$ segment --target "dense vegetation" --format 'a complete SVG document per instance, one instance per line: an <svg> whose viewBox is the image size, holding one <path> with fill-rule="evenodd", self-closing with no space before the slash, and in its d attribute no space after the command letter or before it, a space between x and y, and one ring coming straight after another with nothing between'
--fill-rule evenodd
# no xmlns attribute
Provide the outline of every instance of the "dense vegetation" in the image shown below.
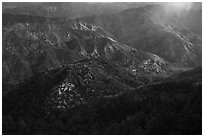
<svg viewBox="0 0 204 137"><path fill-rule="evenodd" d="M86 103L80 105L73 108L67 109L47 108L44 102L49 93L50 89L60 81L60 79L67 76L66 71L59 73L52 71L54 77L44 77L45 82L38 76L32 78L21 85L13 92L8 93L3 96L3 134L202 134L202 101L201 68L199 68L185 73L175 75L163 82L159 82L141 86L133 90L127 90L121 94L114 96L95 96L88 99ZM104 91L108 87L102 87ZM113 87L118 85L112 85Z"/></svg>

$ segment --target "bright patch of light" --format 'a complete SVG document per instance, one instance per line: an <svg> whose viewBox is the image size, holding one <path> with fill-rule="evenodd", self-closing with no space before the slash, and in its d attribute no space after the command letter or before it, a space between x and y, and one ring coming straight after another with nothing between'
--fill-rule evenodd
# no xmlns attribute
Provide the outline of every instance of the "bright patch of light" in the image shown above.
<svg viewBox="0 0 204 137"><path fill-rule="evenodd" d="M172 7L173 9L182 10L186 10L190 8L191 7L191 3L189 2L175 2L173 3L168 3L168 6Z"/></svg>
<svg viewBox="0 0 204 137"><path fill-rule="evenodd" d="M179 14L183 14L188 12L191 8L192 3L190 2L167 2L169 3L165 3L164 6L165 6L167 11L170 13L173 12L171 13L175 13L175 12Z"/></svg>

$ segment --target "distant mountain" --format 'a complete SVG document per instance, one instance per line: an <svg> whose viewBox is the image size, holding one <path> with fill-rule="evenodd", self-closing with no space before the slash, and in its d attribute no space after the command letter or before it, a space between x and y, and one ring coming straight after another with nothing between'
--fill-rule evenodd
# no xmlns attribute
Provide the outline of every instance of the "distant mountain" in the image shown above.
<svg viewBox="0 0 204 137"><path fill-rule="evenodd" d="M141 49L158 55L170 62L187 67L195 67L201 65L201 45L202 15L202 8L200 7L200 3L191 3L191 8L187 10L182 10L170 9L165 4L167 3L153 3L150 5L146 5L151 3L27 3L24 5L20 3L16 4L15 3L11 4L3 3L4 8L3 13L12 13L10 14L3 14L4 17L3 24L7 24L7 19L11 24L11 20L21 20L19 15L23 14L28 16L23 22L33 22L34 20L37 22L47 22L48 19L41 17L55 17L56 19L49 18L53 21L61 20L59 17L73 18L82 17L77 19L103 28L111 33L117 41L124 43L134 48ZM29 17L31 15L35 15L35 16ZM39 19L35 19L36 16Z"/></svg>
<svg viewBox="0 0 204 137"><path fill-rule="evenodd" d="M86 16L102 14L107 14L116 13L126 9L143 6L147 4L145 3L138 3L140 2L134 3L136 2L122 3L117 2L112 3L108 2L109 3L101 2L102 3L94 2L76 2L78 3L72 2L41 2L43 3L37 2L25 2L11 3L3 2L3 13L8 13L16 15L28 15L48 17L64 17L73 18Z"/></svg>
<svg viewBox="0 0 204 137"><path fill-rule="evenodd" d="M143 77L145 75L158 75L171 73L176 67L172 64L164 60L157 55L132 48L116 41L113 35L102 28L82 22L78 22L73 20L68 21L62 20L57 23L52 23L41 17L40 18L36 17L28 23L25 23L26 18L30 18L30 16L19 15L19 18L22 19L23 23L19 19L15 24L13 18L11 18L10 24L8 19L7 25L3 26L3 48L2 46L3 54L3 79L5 83L17 83L37 73L54 67L61 66L64 64L71 64L77 61L90 58L103 58L112 64L116 65L121 69L140 80L139 76ZM39 19L40 23L37 23Z"/></svg>
<svg viewBox="0 0 204 137"><path fill-rule="evenodd" d="M136 48L151 52L158 55L162 57L166 60L173 63L180 64L185 65L183 66L193 67L201 65L201 58L202 53L201 46L202 14L200 9L196 10L193 9L184 14L185 10L179 15L176 13L169 13L164 6L158 5L147 5L147 6L136 8L126 10L119 13L113 14L106 14L80 18L79 20L82 20L86 22L100 26L105 29L111 33L121 42L125 43L134 48Z"/></svg>

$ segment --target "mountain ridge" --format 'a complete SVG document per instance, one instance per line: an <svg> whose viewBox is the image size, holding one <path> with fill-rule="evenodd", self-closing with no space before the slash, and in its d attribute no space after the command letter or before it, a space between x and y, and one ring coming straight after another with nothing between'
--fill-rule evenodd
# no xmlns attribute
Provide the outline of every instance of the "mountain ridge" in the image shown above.
<svg viewBox="0 0 204 137"><path fill-rule="evenodd" d="M132 75L136 75L144 73L154 75L158 75L164 73L172 73L174 70L174 65L162 59L156 55L146 52L132 48L115 40L113 35L102 28L89 24L83 22L77 21L68 22L63 20L56 23L39 23L41 24L35 22L31 23L21 23L20 24L21 20L13 24L3 26L3 76L4 82L13 83L17 83L25 78L29 77L36 73L44 71L46 69L51 69L49 68L60 66L64 64L71 64L77 61L82 60L86 58L96 58L101 57L120 67ZM28 16L22 16L26 18ZM17 69L11 69L13 68L19 68Z"/></svg>
<svg viewBox="0 0 204 137"><path fill-rule="evenodd" d="M116 14L102 15L93 16L78 18L81 20L93 24L100 26L112 33L118 40L134 48L136 48L151 52L158 55L162 57L166 60L173 63L178 63L182 64L187 67L193 67L201 65L201 36L199 32L197 34L197 30L201 30L201 23L200 13L195 13L198 11L189 11L189 13L186 17L184 16L179 17L175 14L170 14L166 12L163 6L157 5L149 5L143 7L131 9L126 10ZM189 25L187 20L191 20L192 17L199 18L194 25L198 28L193 31ZM198 16L195 16L194 13L199 14ZM200 23L200 25L196 25L196 23Z"/></svg>

